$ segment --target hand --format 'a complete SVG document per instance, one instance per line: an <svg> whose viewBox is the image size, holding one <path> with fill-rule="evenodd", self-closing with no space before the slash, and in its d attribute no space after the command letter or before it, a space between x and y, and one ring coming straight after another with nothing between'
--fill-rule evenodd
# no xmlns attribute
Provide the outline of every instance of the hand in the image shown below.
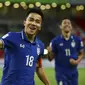
<svg viewBox="0 0 85 85"><path fill-rule="evenodd" d="M52 49L49 45L47 48L48 52L51 52L52 50Z"/></svg>
<svg viewBox="0 0 85 85"><path fill-rule="evenodd" d="M47 48L48 52L48 56L47 54L48 58L48 60L51 61L54 59L55 55L54 51L53 53L52 50L52 49L49 45Z"/></svg>
<svg viewBox="0 0 85 85"><path fill-rule="evenodd" d="M72 58L71 57L70 62L72 65L77 65L78 64L77 61L78 60L76 60Z"/></svg>

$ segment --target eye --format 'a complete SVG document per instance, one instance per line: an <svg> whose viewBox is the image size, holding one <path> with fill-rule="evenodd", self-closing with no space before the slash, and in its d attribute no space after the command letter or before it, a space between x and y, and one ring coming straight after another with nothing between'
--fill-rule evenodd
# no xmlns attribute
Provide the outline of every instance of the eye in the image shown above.
<svg viewBox="0 0 85 85"><path fill-rule="evenodd" d="M38 24L42 22L40 20L36 20L36 24L37 22Z"/></svg>
<svg viewBox="0 0 85 85"><path fill-rule="evenodd" d="M30 18L27 20L31 21L34 21L34 18Z"/></svg>

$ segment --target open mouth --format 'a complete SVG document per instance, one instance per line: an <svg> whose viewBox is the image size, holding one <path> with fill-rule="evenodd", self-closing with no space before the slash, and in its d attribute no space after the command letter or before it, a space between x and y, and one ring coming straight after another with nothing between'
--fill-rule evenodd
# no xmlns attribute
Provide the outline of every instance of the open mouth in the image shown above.
<svg viewBox="0 0 85 85"><path fill-rule="evenodd" d="M65 31L65 33L69 33L69 31Z"/></svg>
<svg viewBox="0 0 85 85"><path fill-rule="evenodd" d="M37 28L34 26L30 26L28 27L32 30L35 30Z"/></svg>

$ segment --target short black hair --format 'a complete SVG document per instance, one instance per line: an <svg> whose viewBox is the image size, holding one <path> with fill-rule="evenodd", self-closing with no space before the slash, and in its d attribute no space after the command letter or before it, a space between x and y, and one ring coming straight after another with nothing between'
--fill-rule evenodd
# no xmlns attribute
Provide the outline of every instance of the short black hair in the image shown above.
<svg viewBox="0 0 85 85"><path fill-rule="evenodd" d="M59 22L60 26L61 25L63 20L67 19L71 21L72 19L68 17L63 17Z"/></svg>
<svg viewBox="0 0 85 85"><path fill-rule="evenodd" d="M26 17L31 13L35 13L39 14L42 18L43 20L44 15L43 17L43 13L41 9L39 8L35 8L37 7L29 9L27 13L26 12Z"/></svg>

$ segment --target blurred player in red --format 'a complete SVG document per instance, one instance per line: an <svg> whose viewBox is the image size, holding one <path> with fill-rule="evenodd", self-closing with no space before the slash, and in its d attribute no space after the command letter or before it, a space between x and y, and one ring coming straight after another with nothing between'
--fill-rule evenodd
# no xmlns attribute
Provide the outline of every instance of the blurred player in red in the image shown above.
<svg viewBox="0 0 85 85"><path fill-rule="evenodd" d="M49 47L47 47L48 52L48 56L49 60L52 60L54 57L55 61L55 66L56 78L58 85L78 85L78 73L77 66L82 59L83 57L83 43L80 37L78 37L72 34L72 25L70 20L68 19L63 19L60 26L61 32L62 34L58 36L53 39L52 40Z"/></svg>

